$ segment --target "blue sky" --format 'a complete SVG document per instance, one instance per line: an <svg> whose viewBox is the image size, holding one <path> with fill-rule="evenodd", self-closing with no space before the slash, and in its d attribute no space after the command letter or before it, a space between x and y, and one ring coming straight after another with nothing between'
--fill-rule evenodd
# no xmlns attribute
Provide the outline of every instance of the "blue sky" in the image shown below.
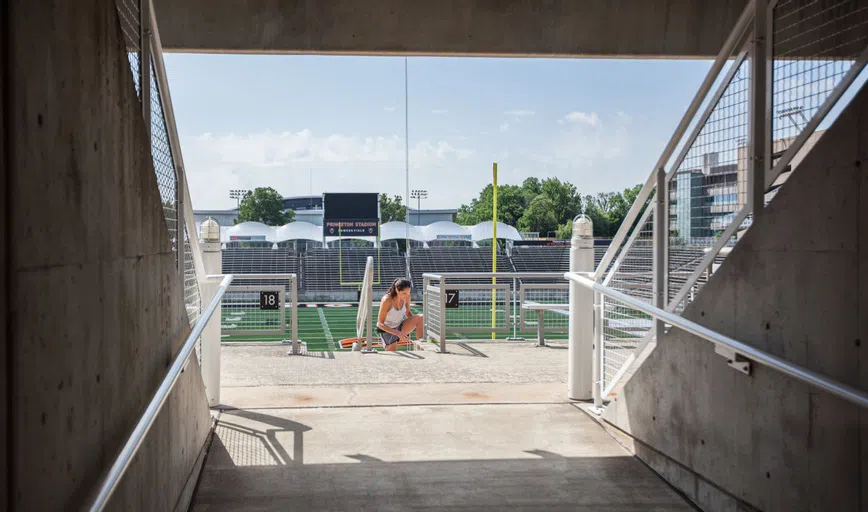
<svg viewBox="0 0 868 512"><path fill-rule="evenodd" d="M500 183L519 183L529 176L559 178L573 182L583 194L617 190L644 181L708 69L709 61L669 60L415 58L409 58L409 111L410 187L430 190L422 208L454 208L472 199L491 178L491 164L498 161ZM372 57L166 54L165 59L194 208L203 209L234 207L228 189L272 186L285 196L332 191L366 191L405 195L404 58Z"/></svg>

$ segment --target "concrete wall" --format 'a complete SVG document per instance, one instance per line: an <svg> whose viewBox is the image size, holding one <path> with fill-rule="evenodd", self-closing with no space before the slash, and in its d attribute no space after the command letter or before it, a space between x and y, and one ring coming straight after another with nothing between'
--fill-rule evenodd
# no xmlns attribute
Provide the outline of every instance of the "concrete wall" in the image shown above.
<svg viewBox="0 0 868 512"><path fill-rule="evenodd" d="M141 114L113 0L41 1L13 0L10 5L10 126L16 127L8 148L11 160L9 182L11 259L11 382L12 450L8 457L14 475L14 510L77 510L91 493L163 377L173 357L189 330L175 260L168 238ZM211 426L201 377L195 358L183 373L111 503L114 510L173 510Z"/></svg>
<svg viewBox="0 0 868 512"><path fill-rule="evenodd" d="M5 34L8 34L8 7L5 3L0 6L0 181L2 185L0 195L0 269L0 340L0 368L3 372L0 382L0 467L0 507L8 509L8 492L9 476L7 471L8 447L7 425L8 421L8 381L11 374L11 369L7 355L9 347L7 336L8 325L7 320L8 289L7 276L8 229L7 218L8 194L9 190L8 181L6 142L11 131L7 124L9 103L7 102L6 83L9 76L7 62L8 47Z"/></svg>
<svg viewBox="0 0 868 512"><path fill-rule="evenodd" d="M348 0L154 0L163 45L166 51L280 53L332 53L355 54L386 53L487 55L492 56L585 56L676 57L707 58L716 55L746 4L746 0L527 0L384 0L370 1Z"/></svg>
<svg viewBox="0 0 868 512"><path fill-rule="evenodd" d="M860 408L755 364L752 377L729 368L710 343L675 329L668 333L606 412L605 418L640 441L637 453L708 510L756 507L762 510L865 510L868 505L868 416ZM868 166L868 88L864 88L820 140L686 312L684 317L848 384L868 390Z"/></svg>

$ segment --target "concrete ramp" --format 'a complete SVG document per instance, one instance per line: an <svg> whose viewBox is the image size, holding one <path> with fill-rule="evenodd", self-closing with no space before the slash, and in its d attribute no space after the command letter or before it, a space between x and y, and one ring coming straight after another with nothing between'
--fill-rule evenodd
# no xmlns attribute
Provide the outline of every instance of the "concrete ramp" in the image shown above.
<svg viewBox="0 0 868 512"><path fill-rule="evenodd" d="M192 509L198 511L247 510L414 510L418 509L503 510L692 510L691 506L660 478L630 454L574 403L544 404L525 403L416 406L252 409L222 412Z"/></svg>

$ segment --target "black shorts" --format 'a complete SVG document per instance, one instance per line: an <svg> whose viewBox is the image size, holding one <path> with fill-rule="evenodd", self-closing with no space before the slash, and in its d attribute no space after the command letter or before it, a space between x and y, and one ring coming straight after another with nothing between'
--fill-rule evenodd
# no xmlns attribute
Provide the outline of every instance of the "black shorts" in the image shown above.
<svg viewBox="0 0 868 512"><path fill-rule="evenodd" d="M380 337L384 344L384 346L388 346L397 342L400 340L400 337L394 334L386 332L381 329L377 329L380 334ZM396 329L402 330L403 323Z"/></svg>

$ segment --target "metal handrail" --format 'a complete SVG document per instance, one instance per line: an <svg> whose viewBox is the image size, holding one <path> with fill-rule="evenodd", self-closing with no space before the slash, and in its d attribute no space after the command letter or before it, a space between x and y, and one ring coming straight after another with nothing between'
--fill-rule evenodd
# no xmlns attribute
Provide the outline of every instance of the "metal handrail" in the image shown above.
<svg viewBox="0 0 868 512"><path fill-rule="evenodd" d="M97 493L86 509L92 512L98 512L104 509L124 474L128 468L178 379L207 323L218 306L231 283L234 275L225 275L222 280L214 296L206 308L202 313L175 358L165 377L139 420L127 439L108 472L102 479Z"/></svg>
<svg viewBox="0 0 868 512"><path fill-rule="evenodd" d="M657 319L711 342L716 345L727 348L746 358L860 406L868 409L868 393L830 378L759 349L738 341L686 319L658 308L595 282L589 273L565 273L564 277L585 287L624 303Z"/></svg>

